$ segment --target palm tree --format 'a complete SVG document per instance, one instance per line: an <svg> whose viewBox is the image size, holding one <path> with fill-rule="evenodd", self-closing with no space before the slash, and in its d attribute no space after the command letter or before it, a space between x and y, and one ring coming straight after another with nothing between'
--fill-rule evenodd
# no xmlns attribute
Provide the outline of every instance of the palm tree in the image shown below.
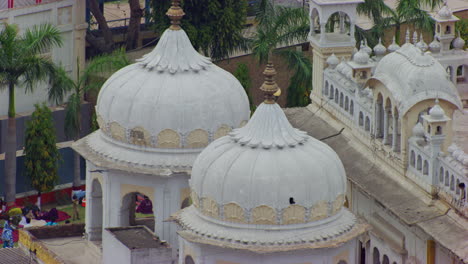
<svg viewBox="0 0 468 264"><path fill-rule="evenodd" d="M32 92L35 88L37 83L43 81L49 81L48 96L49 100L58 104L63 100L66 91L63 85L63 79L59 77L60 68L53 63L51 59L40 54L54 46L61 46L62 43L60 33L54 26L47 24L34 26L30 29L25 30L24 34L19 35L17 27L14 25L4 24L4 28L0 33L0 82L8 87L9 94L8 123L5 162L5 184L6 202L10 204L14 203L16 191L16 133L15 90L19 85L24 85L26 92Z"/></svg>
<svg viewBox="0 0 468 264"><path fill-rule="evenodd" d="M79 69L79 61L77 61L78 69L75 83L71 80L66 84L71 87L72 93L67 101L65 120L65 132L68 137L77 140L79 139L82 131L81 122L81 107L84 102L83 98L86 92L93 92L97 93L99 89L104 83L106 79L102 77L103 74L112 72L122 68L130 63L127 58L124 49L117 49L113 53L95 57L90 61L84 71L81 73ZM74 171L73 188L76 189L80 184L80 155L76 152L74 152ZM66 76L64 72L62 72L61 76Z"/></svg>
<svg viewBox="0 0 468 264"><path fill-rule="evenodd" d="M294 72L289 85L288 90L287 107L308 105L309 101L308 96L312 88L312 65L309 58L300 51L293 49L275 50L280 45L287 45L299 42L300 43L306 42L310 28L308 15L303 8L291 8L276 6L269 0L263 0L258 3L258 10L257 17L258 23L257 34L255 38L252 42L252 49L254 54L260 63L272 63L272 54L278 54L285 60L289 68Z"/></svg>

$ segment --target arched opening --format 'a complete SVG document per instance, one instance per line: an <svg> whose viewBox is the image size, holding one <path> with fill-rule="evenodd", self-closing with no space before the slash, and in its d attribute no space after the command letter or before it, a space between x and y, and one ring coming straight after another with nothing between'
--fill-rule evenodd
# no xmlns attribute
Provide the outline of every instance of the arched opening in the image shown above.
<svg viewBox="0 0 468 264"><path fill-rule="evenodd" d="M335 98L335 103L338 104L339 100L339 93L338 89L335 89L335 96L334 100Z"/></svg>
<svg viewBox="0 0 468 264"><path fill-rule="evenodd" d="M320 16L317 9L315 8L311 11L310 16L310 34L312 35L319 34L320 32Z"/></svg>
<svg viewBox="0 0 468 264"><path fill-rule="evenodd" d="M345 98L345 104L344 108L345 106L345 111L348 111L349 109L349 99L347 95Z"/></svg>
<svg viewBox="0 0 468 264"><path fill-rule="evenodd" d="M458 186L460 185L460 181L458 178L456 181L456 187L457 185L456 190L456 194L459 195L460 193L460 188Z"/></svg>
<svg viewBox="0 0 468 264"><path fill-rule="evenodd" d="M365 131L370 131L370 119L367 115L365 123Z"/></svg>
<svg viewBox="0 0 468 264"><path fill-rule="evenodd" d="M102 238L103 214L103 205L102 196L103 198L101 183L95 178L92 183L91 190L91 196L88 202L88 206L90 207L91 216L86 216L91 218L90 226L87 230L89 240L94 241L103 239Z"/></svg>
<svg viewBox="0 0 468 264"><path fill-rule="evenodd" d="M383 135L383 143L388 145L392 145L394 143L392 142L393 136L393 125L394 127L392 108L392 103L390 99L391 98L387 98L385 102L384 117L384 121L383 130L384 128Z"/></svg>
<svg viewBox="0 0 468 264"><path fill-rule="evenodd" d="M383 101L383 97L381 93L379 93L377 97L377 100L375 104L375 124L376 132L375 130L376 136L376 138L382 138L383 136L384 116Z"/></svg>
<svg viewBox="0 0 468 264"><path fill-rule="evenodd" d="M135 192L126 194L122 199L121 208L121 213L120 226L126 226L143 225L147 226L150 230L154 230L155 226L155 222L153 208L153 204L151 200L148 196Z"/></svg>
<svg viewBox="0 0 468 264"><path fill-rule="evenodd" d="M446 69L448 75L450 79L451 82L453 79L453 70L451 66L448 66Z"/></svg>
<svg viewBox="0 0 468 264"><path fill-rule="evenodd" d="M329 98L332 99L334 98L334 87L335 86L331 85L330 94Z"/></svg>
<svg viewBox="0 0 468 264"><path fill-rule="evenodd" d="M440 183L443 183L444 179L444 171L443 167L440 167L439 175L439 179Z"/></svg>
<svg viewBox="0 0 468 264"><path fill-rule="evenodd" d="M439 24L437 26L437 32L440 33L440 30L441 28Z"/></svg>
<svg viewBox="0 0 468 264"><path fill-rule="evenodd" d="M436 129L435 135L436 134L437 135L441 135L443 133L442 128L441 126L437 126Z"/></svg>
<svg viewBox="0 0 468 264"><path fill-rule="evenodd" d="M424 160L423 169L423 173L424 175L428 175L428 173L429 165L427 160Z"/></svg>
<svg viewBox="0 0 468 264"><path fill-rule="evenodd" d="M415 153L412 149L410 156L410 165L413 167L415 167Z"/></svg>
<svg viewBox="0 0 468 264"><path fill-rule="evenodd" d="M191 205L192 203L192 201L190 197L188 197L184 199L181 204L181 209L183 209Z"/></svg>
<svg viewBox="0 0 468 264"><path fill-rule="evenodd" d="M188 255L185 257L184 264L195 264L194 260L193 259L190 255Z"/></svg>
<svg viewBox="0 0 468 264"><path fill-rule="evenodd" d="M452 173L450 183L450 190L453 191L455 190L455 185L454 176Z"/></svg>
<svg viewBox="0 0 468 264"><path fill-rule="evenodd" d="M417 170L420 171L421 171L422 167L422 159L420 155L418 155L417 158Z"/></svg>
<svg viewBox="0 0 468 264"><path fill-rule="evenodd" d="M359 115L359 126L361 126L361 128L364 124L364 119L363 112L360 112Z"/></svg>
<svg viewBox="0 0 468 264"><path fill-rule="evenodd" d="M349 111L352 116L354 113L354 103L352 99L350 102L350 111Z"/></svg>
<svg viewBox="0 0 468 264"><path fill-rule="evenodd" d="M373 264L380 264L380 255L379 250L375 247L374 246L373 253Z"/></svg>
<svg viewBox="0 0 468 264"><path fill-rule="evenodd" d="M457 67L456 75L457 77L457 83L464 83L466 80L466 78L465 65L461 65Z"/></svg>
<svg viewBox="0 0 468 264"><path fill-rule="evenodd" d="M449 173L447 170L445 173L445 184L444 182L445 186L449 186Z"/></svg>
<svg viewBox="0 0 468 264"><path fill-rule="evenodd" d="M349 34L350 32L350 19L349 17L346 13L342 12L335 12L329 17L325 26L325 29L327 33L332 33Z"/></svg>
<svg viewBox="0 0 468 264"><path fill-rule="evenodd" d="M327 97L329 94L329 85L327 80L325 83L324 93Z"/></svg>
<svg viewBox="0 0 468 264"><path fill-rule="evenodd" d="M336 264L347 264L347 262L343 260L341 260Z"/></svg>
<svg viewBox="0 0 468 264"><path fill-rule="evenodd" d="M360 240L359 243L359 250L360 248L359 254L359 258L358 263L361 264L366 264L366 249L362 242Z"/></svg>
<svg viewBox="0 0 468 264"><path fill-rule="evenodd" d="M451 34L451 29L450 25L447 25L446 27L445 34Z"/></svg>
<svg viewBox="0 0 468 264"><path fill-rule="evenodd" d="M344 97L343 93L340 93L340 99L339 106L343 108L344 98Z"/></svg>
<svg viewBox="0 0 468 264"><path fill-rule="evenodd" d="M382 264L390 264L390 263L389 259L387 255L385 255L383 256L383 260Z"/></svg>

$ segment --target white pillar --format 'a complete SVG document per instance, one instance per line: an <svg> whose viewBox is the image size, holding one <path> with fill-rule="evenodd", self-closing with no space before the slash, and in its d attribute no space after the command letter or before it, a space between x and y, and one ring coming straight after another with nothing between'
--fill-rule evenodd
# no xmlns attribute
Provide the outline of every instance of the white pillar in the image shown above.
<svg viewBox="0 0 468 264"><path fill-rule="evenodd" d="M397 145L398 125L398 117L395 112L394 114L393 112L393 124L392 141L392 149L395 153L397 150Z"/></svg>
<svg viewBox="0 0 468 264"><path fill-rule="evenodd" d="M380 104L376 103L375 108L375 119L374 132L375 138L379 138L381 134L381 125L380 127L381 121L381 114L382 108ZM365 126L365 123L364 124Z"/></svg>
<svg viewBox="0 0 468 264"><path fill-rule="evenodd" d="M384 144L388 144L389 143L388 140L389 121L389 109L384 108L383 110L384 112L384 117L383 134L383 142Z"/></svg>
<svg viewBox="0 0 468 264"><path fill-rule="evenodd" d="M325 23L321 23L320 26L320 43L324 43L325 41L325 32L326 34L325 26L326 24Z"/></svg>
<svg viewBox="0 0 468 264"><path fill-rule="evenodd" d="M341 12L340 11L339 17L340 15L340 34L344 34L345 32L345 14Z"/></svg>
<svg viewBox="0 0 468 264"><path fill-rule="evenodd" d="M355 40L355 23L353 22L351 22L350 27L350 34L351 40L354 44Z"/></svg>

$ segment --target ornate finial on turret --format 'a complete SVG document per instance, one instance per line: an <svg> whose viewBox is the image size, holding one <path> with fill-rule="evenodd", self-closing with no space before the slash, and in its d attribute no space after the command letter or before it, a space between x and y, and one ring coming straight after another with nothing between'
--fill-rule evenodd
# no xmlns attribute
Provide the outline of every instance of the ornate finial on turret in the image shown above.
<svg viewBox="0 0 468 264"><path fill-rule="evenodd" d="M172 0L172 4L166 14L169 18L171 21L171 25L169 28L169 29L174 30L180 30L181 28L180 26L182 17L185 15L185 14L180 5L181 0Z"/></svg>
<svg viewBox="0 0 468 264"><path fill-rule="evenodd" d="M413 34L413 43L415 46L418 42L418 35L416 29Z"/></svg>
<svg viewBox="0 0 468 264"><path fill-rule="evenodd" d="M406 32L405 44L410 44L410 32L408 28Z"/></svg>
<svg viewBox="0 0 468 264"><path fill-rule="evenodd" d="M264 99L265 97L264 103L270 104L274 104L275 102L275 93L280 89L276 82L275 81L275 77L277 73L272 62L268 62L265 69L263 73L265 77L265 81L264 82L260 88L264 93Z"/></svg>

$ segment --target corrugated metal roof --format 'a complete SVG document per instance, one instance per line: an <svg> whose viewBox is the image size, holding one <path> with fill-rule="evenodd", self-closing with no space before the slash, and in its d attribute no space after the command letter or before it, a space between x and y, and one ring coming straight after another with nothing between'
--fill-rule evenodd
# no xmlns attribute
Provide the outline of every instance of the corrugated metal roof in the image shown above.
<svg viewBox="0 0 468 264"><path fill-rule="evenodd" d="M34 257L27 255L25 251L24 251L20 248L2 248L4 249L0 249L0 264L10 264L17 263L26 264L30 263L33 264L37 264L37 263L34 259Z"/></svg>

